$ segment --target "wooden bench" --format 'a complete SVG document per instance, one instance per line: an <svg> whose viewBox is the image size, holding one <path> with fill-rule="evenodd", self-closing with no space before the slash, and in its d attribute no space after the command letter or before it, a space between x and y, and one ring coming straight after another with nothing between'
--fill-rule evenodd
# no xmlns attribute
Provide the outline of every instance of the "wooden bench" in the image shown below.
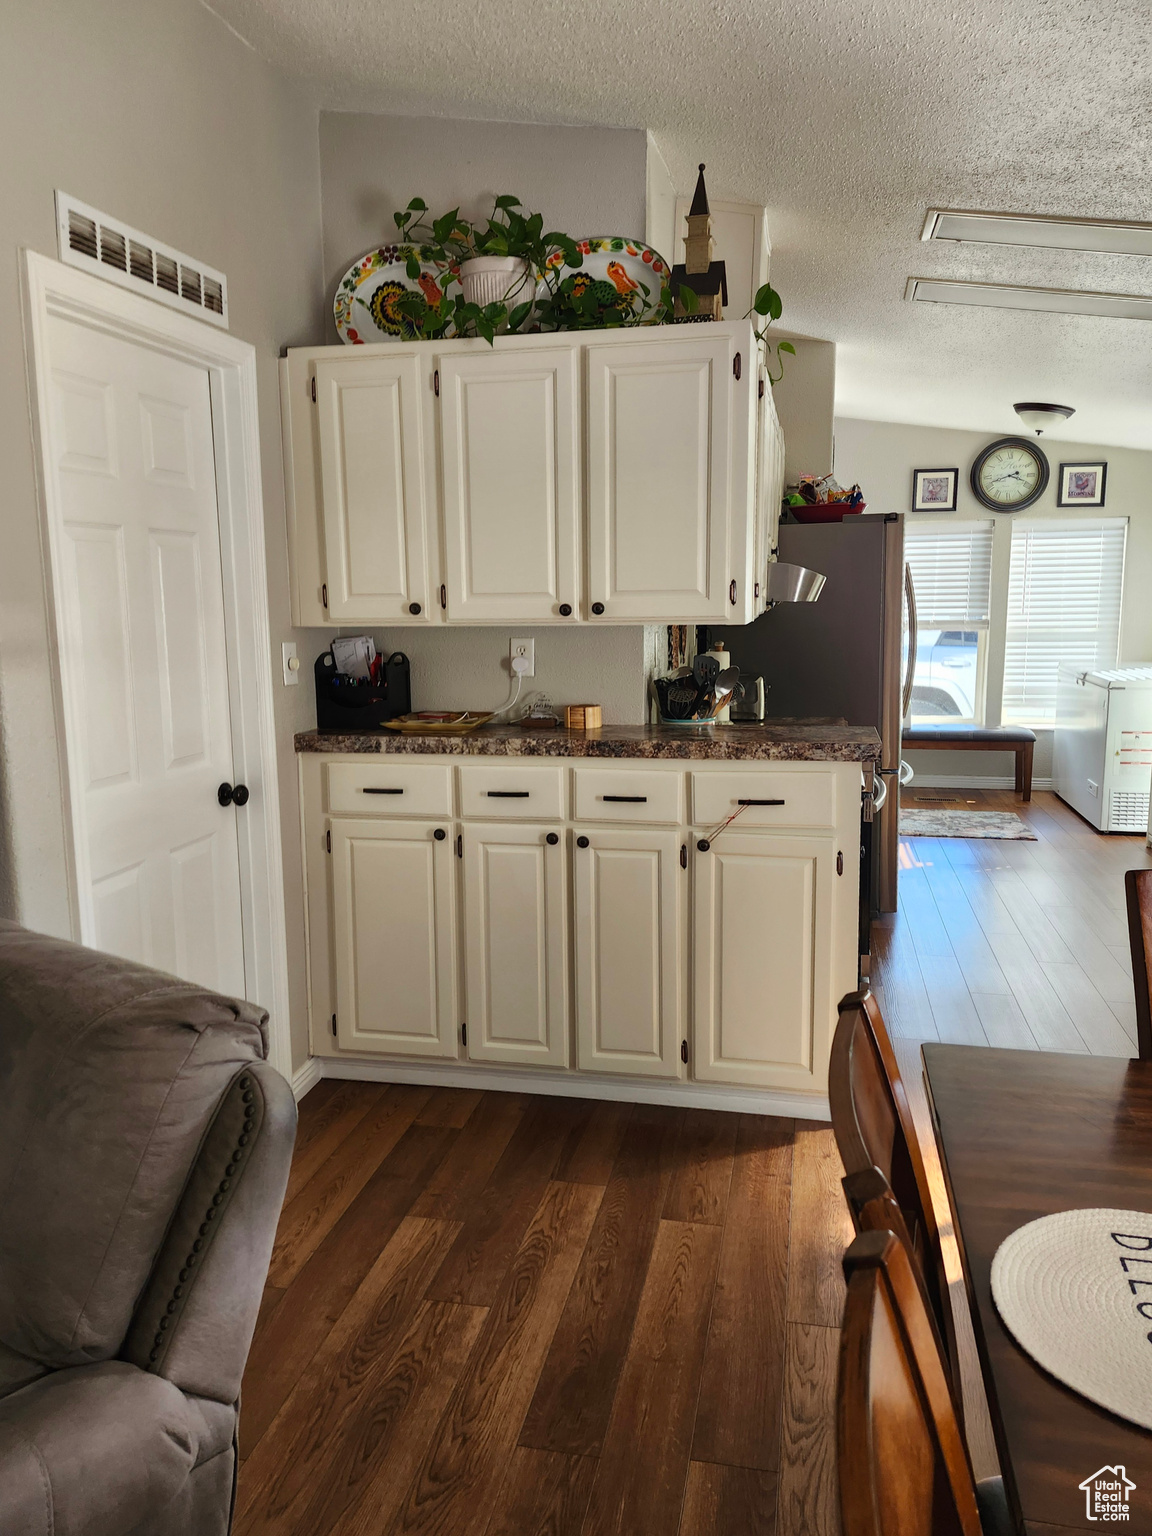
<svg viewBox="0 0 1152 1536"><path fill-rule="evenodd" d="M1024 727L987 728L970 726L906 726L902 737L904 748L916 750L975 751L985 752L1012 751L1015 756L1015 788L1025 802L1031 800L1034 746L1037 739L1033 731Z"/></svg>

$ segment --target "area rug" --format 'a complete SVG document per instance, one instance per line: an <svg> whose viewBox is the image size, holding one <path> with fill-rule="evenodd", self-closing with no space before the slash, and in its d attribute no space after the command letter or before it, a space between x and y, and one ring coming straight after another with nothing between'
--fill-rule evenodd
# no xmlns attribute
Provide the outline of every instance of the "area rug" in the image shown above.
<svg viewBox="0 0 1152 1536"><path fill-rule="evenodd" d="M934 810L901 808L900 834L907 837L990 839L1038 841L1036 836L1016 813L979 810Z"/></svg>

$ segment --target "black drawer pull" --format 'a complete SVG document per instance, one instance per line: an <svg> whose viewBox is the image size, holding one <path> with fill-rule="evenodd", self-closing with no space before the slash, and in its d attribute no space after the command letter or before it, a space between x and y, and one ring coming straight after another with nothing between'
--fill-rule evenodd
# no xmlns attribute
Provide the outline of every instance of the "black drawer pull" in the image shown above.
<svg viewBox="0 0 1152 1536"><path fill-rule="evenodd" d="M497 798L530 798L530 791L525 791L495 790L486 792L488 797Z"/></svg>
<svg viewBox="0 0 1152 1536"><path fill-rule="evenodd" d="M736 801L741 806L781 806L786 803L784 799L757 799L747 798Z"/></svg>
<svg viewBox="0 0 1152 1536"><path fill-rule="evenodd" d="M643 795L616 795L606 794L602 796L603 801L617 803L646 803L648 797Z"/></svg>
<svg viewBox="0 0 1152 1536"><path fill-rule="evenodd" d="M385 795L404 794L403 788L381 787L363 787L362 792L369 794Z"/></svg>

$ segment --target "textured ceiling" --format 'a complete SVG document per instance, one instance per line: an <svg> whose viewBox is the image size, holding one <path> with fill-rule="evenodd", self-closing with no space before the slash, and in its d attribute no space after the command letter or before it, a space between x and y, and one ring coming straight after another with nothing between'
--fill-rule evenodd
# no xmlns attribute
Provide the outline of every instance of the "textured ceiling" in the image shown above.
<svg viewBox="0 0 1152 1536"><path fill-rule="evenodd" d="M691 190L696 162L705 159L712 196L766 203L769 210L774 282L784 296L786 326L839 342L838 411L849 416L1014 431L1014 399L1050 399L1076 406L1075 439L1152 448L1152 323L910 304L902 299L907 276L924 275L1152 294L1152 259L1005 248L922 244L918 235L928 206L944 206L1145 220L1152 218L1152 31L1147 0L813 0L784 7L778 0L532 0L212 0L212 7L264 55L314 84L322 106L334 109L651 128L681 191Z"/></svg>

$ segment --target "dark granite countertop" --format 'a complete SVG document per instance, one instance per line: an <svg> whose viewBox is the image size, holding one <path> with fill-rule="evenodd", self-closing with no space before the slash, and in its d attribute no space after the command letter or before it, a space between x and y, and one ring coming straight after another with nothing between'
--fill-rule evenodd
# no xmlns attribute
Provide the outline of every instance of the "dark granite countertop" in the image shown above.
<svg viewBox="0 0 1152 1536"><path fill-rule="evenodd" d="M769 761L878 762L882 743L875 729L825 721L817 723L779 721L748 725L719 725L698 731L666 726L605 726L596 731L541 730L512 725L484 727L463 735L415 734L387 731L347 734L304 732L295 735L295 748L298 753L339 753L543 757Z"/></svg>

